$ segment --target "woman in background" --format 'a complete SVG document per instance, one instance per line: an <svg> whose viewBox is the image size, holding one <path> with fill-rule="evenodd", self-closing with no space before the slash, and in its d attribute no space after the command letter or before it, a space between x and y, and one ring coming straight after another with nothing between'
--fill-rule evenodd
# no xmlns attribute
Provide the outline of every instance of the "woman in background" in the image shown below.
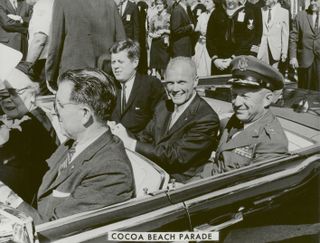
<svg viewBox="0 0 320 243"><path fill-rule="evenodd" d="M195 31L200 33L199 39L195 47L195 54L193 57L195 64L196 62L197 74L199 76L209 76L211 73L211 59L206 48L206 34L208 21L210 16L214 9L215 5L214 0L204 0L203 4L205 5L206 9L206 11L201 14L198 19L198 22L196 26Z"/></svg>
<svg viewBox="0 0 320 243"><path fill-rule="evenodd" d="M157 12L150 20L149 36L152 38L150 58L150 67L152 71L152 75L156 74L157 71L160 76L163 80L164 71L169 61L169 45L170 23L170 14L166 11L167 7L166 0L157 0L155 1Z"/></svg>

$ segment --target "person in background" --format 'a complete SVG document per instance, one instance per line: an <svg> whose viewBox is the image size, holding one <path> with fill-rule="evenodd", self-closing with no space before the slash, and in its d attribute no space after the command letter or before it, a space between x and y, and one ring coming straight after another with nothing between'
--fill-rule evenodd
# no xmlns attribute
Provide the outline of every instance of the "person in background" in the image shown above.
<svg viewBox="0 0 320 243"><path fill-rule="evenodd" d="M265 0L265 5L262 9L262 17L263 29L261 41L257 58L274 67L279 69L279 64L285 62L287 58L288 53L289 33L289 11L281 7L277 0Z"/></svg>
<svg viewBox="0 0 320 243"><path fill-rule="evenodd" d="M149 35L152 39L150 55L150 67L152 70L152 75L155 76L157 71L160 76L163 80L164 71L169 61L170 56L169 53L169 46L170 24L170 14L166 10L167 5L166 4L166 0L156 0L155 3L157 7L158 13L150 19L149 28Z"/></svg>
<svg viewBox="0 0 320 243"><path fill-rule="evenodd" d="M113 111L111 120L121 124L127 128L131 133L136 133L142 130L153 117L155 108L157 104L165 95L165 91L162 86L161 81L154 77L140 74L137 71L140 55L140 49L138 44L129 39L114 44L111 49L111 64L113 73L117 83L117 102L114 111Z"/></svg>
<svg viewBox="0 0 320 243"><path fill-rule="evenodd" d="M111 77L96 69L83 69L64 72L59 78L59 84L55 101L55 109L64 133L69 139L61 145L47 161L50 168L43 178L38 194L36 208L32 207L0 181L0 202L14 207L32 217L36 224L53 220L82 212L100 208L127 200L134 196L134 189L133 174L131 164L126 154L123 144L118 137L113 136L107 124L109 120L116 101L116 90Z"/></svg>
<svg viewBox="0 0 320 243"><path fill-rule="evenodd" d="M136 3L129 0L115 0L115 2L118 8L119 13L121 17L124 28L125 29L126 37L138 42L140 37L139 15L139 11L137 6Z"/></svg>
<svg viewBox="0 0 320 243"><path fill-rule="evenodd" d="M170 36L171 54L173 58L175 57L182 56L189 57L193 56L194 52L194 47L193 43L195 23L193 21L192 13L190 13L190 4L191 0L179 0L174 6L172 10L170 21Z"/></svg>
<svg viewBox="0 0 320 243"><path fill-rule="evenodd" d="M143 74L147 74L148 70L148 66L147 41L147 28L146 30L147 22L147 14L149 6L148 5L145 0L140 0L137 4L139 12L139 27L140 31L139 32L140 56L138 71Z"/></svg>
<svg viewBox="0 0 320 243"><path fill-rule="evenodd" d="M288 152L288 141L283 129L277 118L273 115L269 108L274 99L274 90L281 90L284 86L284 82L282 74L277 70L254 57L250 56L239 56L233 60L231 64L232 70L232 86L231 90L232 94L232 104L234 112L224 128L215 156L214 163L211 164L212 168L205 168L204 173L211 172L209 176L226 172L265 160L286 156Z"/></svg>
<svg viewBox="0 0 320 243"><path fill-rule="evenodd" d="M0 180L6 184L28 203L32 203L40 185L43 177L48 168L46 159L50 157L57 147L55 131L49 119L41 108L37 107L36 98L38 91L38 84L31 81L27 75L15 68L5 80L1 80L0 85L0 104L1 108L4 113L0 119Z"/></svg>
<svg viewBox="0 0 320 243"><path fill-rule="evenodd" d="M48 53L49 39L49 34L52 22L52 16L53 6L54 0L27 0L27 3L33 7L33 12L30 20L29 27L28 54L27 54L26 61L32 64L34 72L38 79L40 84L40 95L46 95L50 94L49 90L48 90L46 85L45 70L45 64L47 57Z"/></svg>
<svg viewBox="0 0 320 243"><path fill-rule="evenodd" d="M215 112L196 92L195 88L198 82L195 65L191 58L185 57L178 57L170 60L166 70L165 76L166 88L171 100L159 102L152 120L148 124L145 129L134 137L129 136L127 131L120 123L113 128L113 133L122 139L126 147L139 153L145 156L156 163L168 172L172 178L179 182L185 183L192 180L200 179L200 174L212 151L217 144L217 135L219 128L219 120L218 116Z"/></svg>
<svg viewBox="0 0 320 243"><path fill-rule="evenodd" d="M292 29L290 33L290 45L289 49L290 65L294 68L298 69L298 75L299 79L298 83L298 87L301 88L320 91L320 19L319 14L320 4L320 0L311 0L310 6L308 10L303 11L299 12L294 21Z"/></svg>
<svg viewBox="0 0 320 243"><path fill-rule="evenodd" d="M125 34L123 25L116 6L113 1L101 0L90 1L84 0L55 0L53 7L52 23L48 53L45 69L46 69L46 78L49 88L54 92L57 86L57 79L59 75L67 70L74 69L79 69L89 67L94 68L98 67L98 60L101 67L105 61L106 65L106 70L109 71L110 57L109 50L116 41L125 40Z"/></svg>
<svg viewBox="0 0 320 243"><path fill-rule="evenodd" d="M208 53L206 46L206 36L207 26L209 18L213 11L215 6L214 0L205 0L204 3L206 7L206 12L201 13L198 19L198 21L197 25L195 29L196 32L199 32L199 39L195 47L195 54L193 57L193 59L196 65L197 69L197 73L198 77L203 76L207 76L211 75L211 59Z"/></svg>
<svg viewBox="0 0 320 243"><path fill-rule="evenodd" d="M212 61L212 75L225 74L231 74L230 63L235 57L241 55L249 55L257 52L257 47L261 41L256 37L259 32L256 30L258 29L256 15L251 9L240 4L238 0L223 0L223 5L217 4L215 9L210 17L208 22L206 44L209 55Z"/></svg>
<svg viewBox="0 0 320 243"><path fill-rule="evenodd" d="M27 38L29 20L31 16L32 10L31 6L28 5L25 0L0 0L0 43L1 43L19 51L23 53L23 60L25 59L27 52L28 45Z"/></svg>

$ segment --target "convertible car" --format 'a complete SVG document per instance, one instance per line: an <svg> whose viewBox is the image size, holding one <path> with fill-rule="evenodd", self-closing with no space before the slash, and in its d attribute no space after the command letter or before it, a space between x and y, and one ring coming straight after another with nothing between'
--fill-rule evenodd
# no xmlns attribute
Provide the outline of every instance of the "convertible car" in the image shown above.
<svg viewBox="0 0 320 243"><path fill-rule="evenodd" d="M108 232L117 231L142 232L180 232L209 231L218 233L218 241L223 241L228 232L236 228L269 224L303 224L319 222L319 188L320 158L320 98L319 93L305 90L298 90L288 84L271 110L277 115L284 129L289 141L289 154L280 158L264 161L223 174L182 185L170 179L168 174L151 161L132 151L127 151L133 166L137 192L137 197L125 202L103 208L74 215L36 226L35 230L40 242L107 242ZM216 111L222 119L229 117L233 111L230 102L230 87L224 83L228 76L202 78L198 91ZM298 212L296 208L305 210ZM272 221L276 218L276 223Z"/></svg>

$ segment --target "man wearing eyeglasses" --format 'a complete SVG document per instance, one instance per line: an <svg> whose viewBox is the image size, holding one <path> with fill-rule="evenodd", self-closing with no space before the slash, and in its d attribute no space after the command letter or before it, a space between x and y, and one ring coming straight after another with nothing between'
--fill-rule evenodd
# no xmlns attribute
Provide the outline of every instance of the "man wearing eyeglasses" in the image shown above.
<svg viewBox="0 0 320 243"><path fill-rule="evenodd" d="M31 82L29 77L15 68L5 80L0 82L0 104L1 108L4 113L0 119L0 180L6 184L27 202L31 202L37 191L41 183L43 177L48 168L45 160L50 157L57 147L55 133L50 121L46 115L40 108L36 106L35 100L38 89L38 84Z"/></svg>
<svg viewBox="0 0 320 243"><path fill-rule="evenodd" d="M47 161L50 169L43 178L37 197L37 208L32 207L20 199L5 186L0 184L0 201L18 209L33 217L36 224L57 219L81 212L100 208L130 199L134 194L134 188L132 168L121 140L117 137L112 135L107 124L116 101L116 93L114 85L110 77L99 71L92 69L68 71L59 77L59 84L56 96L56 109L59 120L65 134L70 139L61 145Z"/></svg>
<svg viewBox="0 0 320 243"><path fill-rule="evenodd" d="M139 153L145 156L153 161L163 168L178 182L184 183L193 180L199 179L204 166L217 144L217 134L219 127L219 118L213 109L201 98L196 93L195 88L198 82L196 74L196 67L191 58L185 57L178 57L171 60L168 64L165 75L166 88L171 100L164 101L160 101L155 111L154 117L148 124L145 129L134 138L130 137L123 126L119 123L112 131L123 140L126 147Z"/></svg>

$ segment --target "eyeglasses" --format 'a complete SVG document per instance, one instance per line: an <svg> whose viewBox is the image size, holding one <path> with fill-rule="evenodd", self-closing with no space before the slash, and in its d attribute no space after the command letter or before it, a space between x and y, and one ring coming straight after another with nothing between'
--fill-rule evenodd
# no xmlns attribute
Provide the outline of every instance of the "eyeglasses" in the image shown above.
<svg viewBox="0 0 320 243"><path fill-rule="evenodd" d="M58 118L60 121L60 115L58 110L58 106L60 107L59 109L63 109L66 107L64 106L71 105L79 105L76 103L71 102L65 103L60 103L59 101L55 100L53 104L54 112L54 113Z"/></svg>
<svg viewBox="0 0 320 243"><path fill-rule="evenodd" d="M5 99L13 96L22 95L25 91L26 90L30 88L31 87L24 87L26 88L16 89L12 88L2 89L0 91L0 100L4 100Z"/></svg>

